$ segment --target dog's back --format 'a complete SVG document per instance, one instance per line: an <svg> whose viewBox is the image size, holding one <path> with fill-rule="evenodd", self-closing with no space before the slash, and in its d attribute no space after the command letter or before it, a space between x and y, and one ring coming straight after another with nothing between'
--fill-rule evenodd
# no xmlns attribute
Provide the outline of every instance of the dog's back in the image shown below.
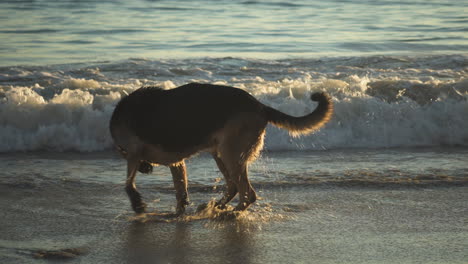
<svg viewBox="0 0 468 264"><path fill-rule="evenodd" d="M225 86L191 83L172 90L164 90L153 87L147 87L139 89L121 100L115 109L111 122L111 132L117 123L126 123L134 134L143 141L150 144L159 145L167 151L183 151L187 148L203 144L210 136L225 125L227 121L242 113L258 113L263 111L264 105L260 104L256 99L243 90Z"/></svg>

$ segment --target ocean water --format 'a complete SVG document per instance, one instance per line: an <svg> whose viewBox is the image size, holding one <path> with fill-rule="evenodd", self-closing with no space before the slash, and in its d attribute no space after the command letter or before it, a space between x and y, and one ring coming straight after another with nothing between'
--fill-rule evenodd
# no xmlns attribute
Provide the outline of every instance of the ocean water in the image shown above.
<svg viewBox="0 0 468 264"><path fill-rule="evenodd" d="M467 254L468 182L468 21L466 1L376 1L358 0L334 1L92 1L8 0L0 2L0 208L0 263L39 263L58 258L84 263L223 263L355 263L465 263ZM108 128L109 119L117 102L139 87L151 85L171 89L189 82L201 82L234 86L246 90L263 103L295 116L312 112L316 105L308 99L312 92L325 91L331 95L335 108L333 119L315 134L296 138L290 137L287 132L268 125L263 154L250 168L250 178L261 199L237 220L218 219L215 211L197 211L198 206L221 196L224 181L211 158L204 154L187 161L191 202L186 217L173 218L175 201L169 169L157 167L152 175L137 175L137 185L152 212L142 219L134 216L123 188L125 180L125 163L114 151Z"/></svg>
<svg viewBox="0 0 468 264"><path fill-rule="evenodd" d="M468 76L467 5L464 1L288 1L63 1L19 1L0 2L0 55L0 129L0 152L23 151L99 151L111 149L107 122L115 105L121 97L144 85L154 85L169 89L193 81L235 86L247 90L262 102L292 115L303 115L316 107L307 99L310 92L325 91L332 95L336 108L334 119L323 129L314 135L293 140L283 131L269 127L266 147L270 150L308 150L352 148L467 146L468 138L466 116L467 110Z"/></svg>
<svg viewBox="0 0 468 264"><path fill-rule="evenodd" d="M60 1L40 0L8 0L0 2L0 38L1 66L29 64L40 65L55 63L66 64L73 62L81 62L137 58L179 58L216 57L299 58L309 57L402 54L444 54L465 53L468 48L467 40L468 22L466 1L432 0L378 0L285 1L269 0L249 1L245 0L227 1L200 0L192 1L153 1L141 0L131 1L109 0L100 1L90 0L83 1L73 0Z"/></svg>

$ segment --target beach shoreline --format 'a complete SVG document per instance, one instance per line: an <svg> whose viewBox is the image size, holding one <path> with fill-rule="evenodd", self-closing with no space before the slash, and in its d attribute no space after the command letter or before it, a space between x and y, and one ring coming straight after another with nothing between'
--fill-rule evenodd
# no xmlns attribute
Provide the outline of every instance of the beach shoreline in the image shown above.
<svg viewBox="0 0 468 264"><path fill-rule="evenodd" d="M99 213L99 210L90 210L87 215L83 212L71 217L63 217L53 211L65 209L50 208L40 212L22 212L16 208L1 207L8 216L2 220L10 222L2 234L0 259L5 263L35 263L39 259L48 260L55 259L54 254L37 257L40 252L57 252L67 250L75 250L80 253L70 257L59 258L78 262L95 263L238 263L240 259L244 263L376 263L465 263L467 242L466 211L467 187L392 190L350 190L343 189L323 190L319 188L306 193L288 190L279 194L267 193L273 200L270 212L263 210L264 205L253 206L246 219L221 221L214 219L204 219L192 221L174 220L166 222L159 217L151 216L143 223L133 219L131 211L127 210L121 215ZM304 200L303 204L287 203L291 197ZM385 202L378 201L385 196Z"/></svg>
<svg viewBox="0 0 468 264"><path fill-rule="evenodd" d="M266 153L253 166L251 176L260 199L247 213L236 220L217 219L213 214L202 215L195 210L201 204L220 197L222 184L215 185L215 169L207 157L201 156L189 163L189 175L191 204L187 211L187 217L178 219L170 216L175 210L175 199L170 182L169 172L163 168L157 170L155 175L140 177L138 185L149 205L150 214L145 218L135 218L123 189L124 161L117 157L99 154L93 159L85 155L51 155L48 160L38 155L23 154L6 159L4 154L0 159L4 169L0 176L1 209L4 214L1 221L0 261L4 263L32 263L56 260L85 263L237 263L361 263L463 263L466 259L468 229L466 224L468 192L468 181L461 173L458 185L418 184L388 185L382 184L371 186L329 182L321 184L284 184L281 174L288 170L288 180L293 181L299 179L291 169L302 164L303 174L312 177L305 160L319 159L326 165L329 155L339 159L340 152L300 153ZM55 173L63 178L47 175L46 166L54 166ZM123 178L102 181L110 173ZM346 159L357 160L363 156L347 154ZM401 152L391 153L385 157L402 157ZM263 185L267 173L272 185ZM421 156L431 163L427 151ZM375 156L376 150L368 151L368 156ZM386 166L391 167L395 161L389 159ZM81 176L77 178L73 172L76 168ZM332 171L330 177L342 177ZM456 161L454 164L452 173L457 172ZM15 164L4 165L15 160ZM203 180L199 176L211 178ZM24 166L20 172L20 163Z"/></svg>

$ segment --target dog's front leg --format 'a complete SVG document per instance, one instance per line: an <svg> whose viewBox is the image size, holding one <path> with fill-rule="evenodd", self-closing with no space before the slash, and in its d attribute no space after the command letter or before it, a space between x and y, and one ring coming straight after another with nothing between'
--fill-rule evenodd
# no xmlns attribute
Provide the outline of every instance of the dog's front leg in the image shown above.
<svg viewBox="0 0 468 264"><path fill-rule="evenodd" d="M176 192L177 205L176 212L177 215L182 215L185 211L186 206L189 204L187 185L188 186L187 178L186 169L184 161L176 164L170 165L170 168L173 178L174 185Z"/></svg>
<svg viewBox="0 0 468 264"><path fill-rule="evenodd" d="M135 183L135 179L138 168L140 164L139 160L129 158L127 161L127 173L126 188L125 188L131 203L133 210L138 214L144 213L145 211L146 205L142 200L140 193L137 191Z"/></svg>

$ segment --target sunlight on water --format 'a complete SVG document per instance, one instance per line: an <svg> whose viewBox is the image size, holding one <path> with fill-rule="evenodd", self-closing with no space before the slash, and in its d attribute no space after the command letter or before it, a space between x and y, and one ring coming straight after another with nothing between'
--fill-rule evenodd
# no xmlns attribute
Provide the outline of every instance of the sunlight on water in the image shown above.
<svg viewBox="0 0 468 264"><path fill-rule="evenodd" d="M126 59L132 57L163 58L212 57L223 57L228 56L266 58L303 57L331 55L345 56L361 54L446 53L467 52L466 26L467 18L463 12L467 7L464 1L441 2L437 1L399 1L397 5L392 1L291 1L287 2L269 1L147 1L140 0L131 2L119 1L63 1L1 1L0 14L2 27L0 31L2 58L0 65L66 63L84 61Z"/></svg>
<svg viewBox="0 0 468 264"><path fill-rule="evenodd" d="M282 210L274 209L271 204L260 201L251 207L247 211L239 212L232 211L235 208L229 205L224 209L215 208L215 199L213 199L207 203L203 203L198 206L198 208L189 208L185 214L178 216L171 212L150 212L138 215L133 215L133 212L128 212L118 215L113 219L116 221L126 221L142 223L187 223L191 222L204 221L205 227L212 228L222 228L227 225L240 224L246 227L258 229L262 229L262 225L269 223L267 222L288 221L294 219L294 215L290 213L295 211L289 207L296 207L293 205Z"/></svg>

